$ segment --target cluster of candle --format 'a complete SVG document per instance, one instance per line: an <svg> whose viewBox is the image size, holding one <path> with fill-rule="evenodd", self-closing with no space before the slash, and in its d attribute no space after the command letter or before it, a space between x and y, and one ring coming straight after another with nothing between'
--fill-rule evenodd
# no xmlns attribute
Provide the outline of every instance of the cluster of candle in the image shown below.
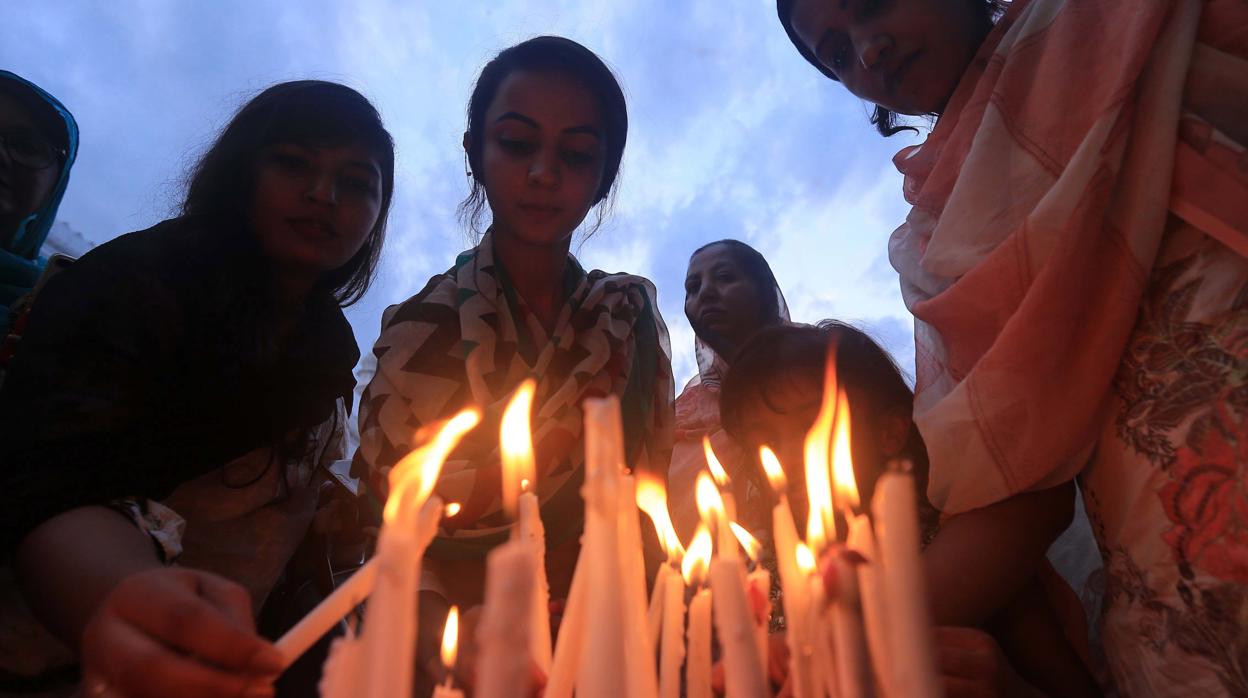
<svg viewBox="0 0 1248 698"><path fill-rule="evenodd" d="M545 541L535 489L536 468L529 424L535 385L526 381L504 412L501 429L504 509L516 521L511 538L487 557L485 602L477 638L476 695L492 698L531 696L534 666L546 677L546 698L588 697L675 698L683 691L691 698L710 698L716 638L728 698L760 698L771 695L768 667L769 572L758 564L761 546L738 522L728 476L706 441L707 470L697 476L695 496L702 524L686 547L671 523L665 488L657 477L630 473L625 462L619 404L614 397L585 401L585 530L557 640L552 646L544 557ZM783 600L791 692L797 698L927 697L939 695L920 555L914 479L903 465L894 464L877 480L870 518L860 510L849 443L849 406L844 390L837 387L834 353L829 358L820 413L806 440L804 470L809 507L804 541L798 535L782 466L770 448L759 454L774 491L773 538ZM321 696L406 697L411 693L419 563L445 509L432 490L442 463L460 438L480 420L471 409L455 417L394 468L376 556L277 645L293 660L365 597L369 596L363 635L337 639L325 668ZM651 519L667 559L659 566L647 602L639 510ZM444 633L442 659L449 677L455 663L457 616L453 608ZM435 698L460 698L449 679L435 690ZM838 531L837 510L845 522Z"/></svg>

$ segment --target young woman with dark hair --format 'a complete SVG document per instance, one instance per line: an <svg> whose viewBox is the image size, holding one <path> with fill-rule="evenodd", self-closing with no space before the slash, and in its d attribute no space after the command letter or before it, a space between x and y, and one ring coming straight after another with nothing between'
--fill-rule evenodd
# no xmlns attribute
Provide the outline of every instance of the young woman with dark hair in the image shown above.
<svg viewBox="0 0 1248 698"><path fill-rule="evenodd" d="M318 469L343 455L343 426L359 350L341 307L357 300L369 284L382 243L393 184L393 144L375 108L359 93L337 83L303 81L277 84L254 97L233 118L191 174L181 216L103 244L45 285L0 395L0 438L5 454L0 476L3 547L35 617L79 657L87 696L169 696L270 695L281 656L254 632L254 619L308 530L317 511ZM26 670L53 672L57 662L28 662Z"/></svg>
<svg viewBox="0 0 1248 698"><path fill-rule="evenodd" d="M900 274L903 297L916 318L917 386L914 416L931 453L931 499L947 514L960 514L1078 478L1110 581L1099 628L1118 690L1130 695L1219 694L1248 692L1248 668L1229 647L1243 646L1243 632L1222 619L1248 615L1248 574L1238 513L1248 509L1241 444L1248 442L1247 345L1239 339L1248 314L1248 178L1242 165L1248 155L1248 6L1239 1L1013 0L993 23L993 7L977 0L777 0L779 18L798 50L824 73L886 113L937 115L929 137L895 156L912 210L889 242L890 261ZM996 527L1001 541L1028 534L1025 520L1018 528Z"/></svg>
<svg viewBox="0 0 1248 698"><path fill-rule="evenodd" d="M437 640L449 603L469 608L482 603L485 554L508 537L510 522L502 511L497 421L507 400L526 377L537 379L533 429L537 460L536 488L547 535L547 571L553 599L566 595L585 515L579 490L584 474L581 404L586 397L614 394L620 397L628 465L660 472L667 466L671 446L672 388L667 337L650 281L636 276L584 270L570 252L572 238L592 208L605 206L615 185L628 131L624 94L607 66L590 50L566 38L546 36L528 40L502 51L485 66L471 95L464 144L472 192L460 209L471 224L489 209L489 225L476 247L460 254L451 270L432 278L421 293L387 310L375 349L379 367L363 396L357 469L376 504L385 500L388 470L412 448L415 431L472 403L485 409L486 423L470 434L444 468L437 487L443 498L464 505L456 516L445 521L424 560L418 655L436 667ZM460 678L471 686L472 644L461 645Z"/></svg>

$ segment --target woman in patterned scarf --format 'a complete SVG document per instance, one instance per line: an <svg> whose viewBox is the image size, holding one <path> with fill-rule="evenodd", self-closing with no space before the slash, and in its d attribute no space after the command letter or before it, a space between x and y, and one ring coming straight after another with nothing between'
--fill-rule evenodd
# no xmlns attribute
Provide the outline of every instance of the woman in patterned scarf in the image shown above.
<svg viewBox="0 0 1248 698"><path fill-rule="evenodd" d="M584 518L579 488L583 477L581 402L588 397L616 394L621 399L628 465L659 472L667 466L671 447L673 391L667 333L656 306L654 285L638 276L584 270L568 250L574 233L594 206L602 212L613 190L626 138L627 118L623 93L611 72L589 49L561 37L538 37L504 50L485 67L471 96L464 142L472 190L460 211L474 228L486 205L492 220L477 246L461 254L448 271L432 278L421 293L387 310L376 346L377 372L363 396L356 468L376 505L385 499L388 470L412 448L418 429L472 404L485 409L485 423L471 434L444 469L437 491L447 501L460 502L463 510L445 522L425 559L422 581L420 657L435 656L437 631L451 602L467 608L482 602L485 554L508 537L510 522L502 512L497 423L503 408L521 381L532 376L538 381L532 424L538 465L536 486L547 536L547 566L553 599L566 595Z"/></svg>

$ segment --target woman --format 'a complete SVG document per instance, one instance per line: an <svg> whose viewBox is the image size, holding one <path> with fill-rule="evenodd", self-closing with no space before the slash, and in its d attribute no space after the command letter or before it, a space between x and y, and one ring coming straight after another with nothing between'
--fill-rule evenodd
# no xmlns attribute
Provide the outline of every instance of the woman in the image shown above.
<svg viewBox="0 0 1248 698"><path fill-rule="evenodd" d="M688 383L676 401L675 434L671 467L668 475L674 521L683 539L689 539L699 520L693 493L697 473L706 466L703 438L708 439L732 481L736 499L745 505L739 511L741 523L756 532L765 529L770 516L765 507L748 505L765 503L751 464L753 460L724 432L720 423L719 395L721 382L728 367L728 360L758 330L788 321L788 310L783 295L765 258L751 246L736 240L720 240L700 247L691 255L685 282L685 313L696 335L695 350L699 373Z"/></svg>
<svg viewBox="0 0 1248 698"><path fill-rule="evenodd" d="M190 179L181 216L101 245L45 285L0 395L0 440L6 453L0 479L3 544L34 616L81 660L85 696L167 696L270 695L283 662L275 649L254 633L253 609L259 612L317 513L318 469L338 457L358 349L342 308L361 298L371 282L382 245L393 183L393 144L373 106L355 90L323 81L275 84L241 108L197 165ZM22 670L51 672L62 665L51 660ZM26 688L48 687L28 675Z"/></svg>
<svg viewBox="0 0 1248 698"><path fill-rule="evenodd" d="M379 366L361 401L361 443L355 462L376 503L384 502L388 470L412 448L416 430L472 404L483 407L487 421L471 433L443 469L436 491L447 501L461 502L462 510L444 523L424 560L418 654L436 664L437 640L450 603L469 608L481 603L486 552L508 538L511 523L502 512L497 425L502 409L522 380L535 376L537 385L532 427L537 458L536 487L548 544L546 563L552 598L566 596L584 517L580 488L584 473L581 403L585 398L613 394L620 396L628 465L658 471L669 462L672 388L666 330L657 311L652 283L637 276L584 270L569 251L573 235L592 208L604 209L614 188L628 130L624 96L610 70L589 49L562 37L538 37L505 49L485 66L471 95L464 141L472 191L460 209L473 224L488 206L490 225L475 247L459 255L453 268L432 278L421 293L387 310L374 352ZM466 646L457 665L462 681L472 685L472 647Z"/></svg>
<svg viewBox="0 0 1248 698"><path fill-rule="evenodd" d="M1240 399L1248 358L1241 329L1248 321L1248 181L1244 174L1248 94L1248 12L1241 3L1015 0L995 25L992 3L915 0L856 4L852 12L827 0L778 0L779 17L801 54L856 95L876 104L876 123L887 134L895 113L938 115L929 139L895 157L913 210L891 239L890 257L916 321L918 377L915 416L931 453L931 499L947 513L960 513L1078 477L1109 576L1101 634L1118 689L1129 695L1248 693L1242 629L1224 619L1248 613L1248 573L1243 554L1243 444L1248 438L1248 413ZM1007 541L1025 529L1001 527Z"/></svg>

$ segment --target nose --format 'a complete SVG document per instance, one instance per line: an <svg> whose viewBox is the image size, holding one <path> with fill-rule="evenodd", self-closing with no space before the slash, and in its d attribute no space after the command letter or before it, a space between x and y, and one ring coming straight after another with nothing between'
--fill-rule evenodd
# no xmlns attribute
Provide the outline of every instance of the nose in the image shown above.
<svg viewBox="0 0 1248 698"><path fill-rule="evenodd" d="M858 48L858 59L864 69L868 71L873 71L883 66L884 61L892 47L892 40L885 34L872 34L855 43Z"/></svg>
<svg viewBox="0 0 1248 698"><path fill-rule="evenodd" d="M528 174L531 182L539 186L548 187L556 185L559 180L558 160L557 154L539 151L530 166Z"/></svg>
<svg viewBox="0 0 1248 698"><path fill-rule="evenodd" d="M337 194L336 185L333 177L328 174L317 176L313 179L305 193L305 197L309 202L333 205L337 204Z"/></svg>

